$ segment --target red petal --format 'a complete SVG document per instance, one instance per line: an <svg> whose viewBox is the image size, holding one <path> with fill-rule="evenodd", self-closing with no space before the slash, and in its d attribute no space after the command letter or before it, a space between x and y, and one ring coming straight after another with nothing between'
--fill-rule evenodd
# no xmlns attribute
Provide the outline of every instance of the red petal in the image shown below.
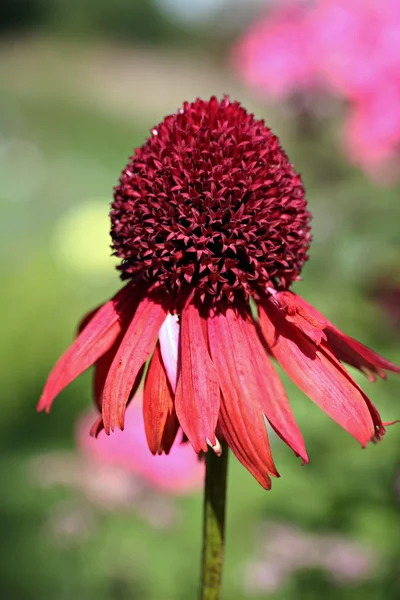
<svg viewBox="0 0 400 600"><path fill-rule="evenodd" d="M277 308L266 298L259 307L259 321L263 335L272 353L295 384L334 420L360 442L364 446L375 436L375 426L373 416L361 390L335 357L326 350L315 345L293 325L288 322Z"/></svg>
<svg viewBox="0 0 400 600"><path fill-rule="evenodd" d="M126 328L119 334L117 339L109 350L97 360L94 366L93 389L95 399L97 407L101 414L102 408L102 395L104 386L108 373L110 367L121 342ZM90 436L97 438L99 434L104 428L102 416L99 416L90 429ZM98 308L92 311L91 311L82 319L78 331L81 332L91 320L98 310Z"/></svg>
<svg viewBox="0 0 400 600"><path fill-rule="evenodd" d="M295 325L316 344L319 345L322 341L327 339L324 330L327 324L327 320L321 315L317 315L310 312L304 305L301 298L289 291L282 292L272 292L271 301L284 311L287 320Z"/></svg>
<svg viewBox="0 0 400 600"><path fill-rule="evenodd" d="M77 331L78 336L89 323L101 307L101 305L93 309L84 315L84 316L79 323Z"/></svg>
<svg viewBox="0 0 400 600"><path fill-rule="evenodd" d="M98 359L95 365L94 372L94 379L93 383L96 402L98 408L102 413L103 397L103 393L105 382L107 378L110 367L118 350L119 346L123 339L123 335L119 335L117 341L108 352ZM92 436L97 437L101 430L104 429L103 418L99 417L93 426L90 433ZM136 378L129 398L129 402L133 398L138 388L142 378L144 370L144 364Z"/></svg>
<svg viewBox="0 0 400 600"><path fill-rule="evenodd" d="M97 438L99 434L104 428L103 420L101 416L99 416L96 420L92 426L90 430L90 436L93 437Z"/></svg>
<svg viewBox="0 0 400 600"><path fill-rule="evenodd" d="M296 422L282 383L259 338L253 322L244 319L228 311L226 318L231 331L231 336L233 341L234 359L237 365L238 380L237 385L243 392L244 402L255 401L261 408L271 425L280 437L292 448L296 455L300 456L307 463L308 459L303 438ZM209 327L213 325L210 320Z"/></svg>
<svg viewBox="0 0 400 600"><path fill-rule="evenodd" d="M97 406L101 414L102 406L102 394L104 385L110 366L117 351L121 340L121 335L117 338L117 342L111 347L111 349L98 359L95 365L94 370L93 384L94 394ZM90 431L90 435L97 438L99 434L104 428L103 420L102 416L98 416Z"/></svg>
<svg viewBox="0 0 400 600"><path fill-rule="evenodd" d="M103 391L110 367L114 359L122 340L122 336L119 336L117 341L108 352L98 359L95 365L93 381L93 389L97 406L101 412L102 410L102 403Z"/></svg>
<svg viewBox="0 0 400 600"><path fill-rule="evenodd" d="M327 344L338 359L366 373L371 381L375 380L377 375L383 379L386 379L385 370L400 373L400 367L392 363L362 344L356 340L346 335L336 328L330 326L327 330Z"/></svg>
<svg viewBox="0 0 400 600"><path fill-rule="evenodd" d="M160 348L160 344L158 343L150 363L146 378L144 389L143 404L144 422L147 440L150 450L153 454L162 454L162 452L168 454L177 434L179 423L175 411L173 395L172 390L162 360Z"/></svg>
<svg viewBox="0 0 400 600"><path fill-rule="evenodd" d="M103 418L105 429L107 434L114 430L116 424L121 430L124 426L124 419L126 406L133 386L141 368L153 352L157 340L158 332L167 314L166 308L161 304L149 298L145 297L140 303L119 347L108 373L103 392Z"/></svg>
<svg viewBox="0 0 400 600"><path fill-rule="evenodd" d="M384 370L400 373L400 367L392 363L353 338L346 335L337 328L327 319L303 299L290 293L288 293L296 298L296 302L302 307L303 313L308 315L324 324L326 336L326 344L338 359L366 373L370 380L374 381L377 375L385 380L386 376Z"/></svg>
<svg viewBox="0 0 400 600"><path fill-rule="evenodd" d="M268 355L263 347L254 325L252 322L246 322L242 320L241 327L246 339L243 338L243 346L247 344L251 365L247 377L251 377L253 372L256 392L259 398L259 402L266 417L277 434L289 445L296 455L301 457L305 463L309 461L302 434L297 424L283 385Z"/></svg>
<svg viewBox="0 0 400 600"><path fill-rule="evenodd" d="M203 330L202 320L197 309L193 304L189 304L183 311L181 317L180 340L180 369L175 400L175 408L180 424L197 454L200 450L207 451L207 438L212 445L216 445L215 431L218 419L220 400L220 393L217 375L209 354Z"/></svg>
<svg viewBox="0 0 400 600"><path fill-rule="evenodd" d="M54 399L64 388L108 351L117 338L123 326L122 321L131 316L137 303L132 286L129 284L116 294L114 298L101 307L56 364L48 378L38 405L38 411L45 409L48 413Z"/></svg>
<svg viewBox="0 0 400 600"><path fill-rule="evenodd" d="M208 320L209 340L212 358L216 368L222 392L222 397L219 423L223 434L230 447L238 459L253 475L266 490L271 488L271 482L268 474L278 476L271 453L260 399L261 395L252 362L253 358L252 351L248 344L248 339L243 330L244 326L243 320L230 309L224 314L219 314Z"/></svg>

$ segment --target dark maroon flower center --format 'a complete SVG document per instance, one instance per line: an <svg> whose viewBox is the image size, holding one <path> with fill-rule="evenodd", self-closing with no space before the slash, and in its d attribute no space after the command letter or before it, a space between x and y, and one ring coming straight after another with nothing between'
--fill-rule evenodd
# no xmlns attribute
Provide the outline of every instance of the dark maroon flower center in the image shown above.
<svg viewBox="0 0 400 600"><path fill-rule="evenodd" d="M303 184L277 139L261 120L257 120L236 102L213 98L209 101L197 100L184 106L178 113L167 117L152 132L152 136L138 149L123 172L115 191L111 214L113 247L115 255L121 258L122 277L175 294L183 290L191 290L201 301L206 298L218 301L225 297L232 303L238 295L246 298L269 286L286 290L298 276L306 260L310 241L309 214L307 210Z"/></svg>

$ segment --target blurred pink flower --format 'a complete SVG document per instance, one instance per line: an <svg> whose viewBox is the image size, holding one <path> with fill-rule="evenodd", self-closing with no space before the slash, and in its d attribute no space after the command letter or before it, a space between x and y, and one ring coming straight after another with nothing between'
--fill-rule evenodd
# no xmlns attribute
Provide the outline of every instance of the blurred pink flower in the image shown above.
<svg viewBox="0 0 400 600"><path fill-rule="evenodd" d="M108 436L102 430L96 439L89 435L89 430L93 422L93 413L86 414L78 423L77 432L77 440L79 448L90 459L103 464L114 465L140 476L156 489L173 494L178 495L189 493L202 487L204 474L204 464L199 461L190 444L182 443L176 440L169 455L164 454L153 456L148 447L145 433L141 402L139 397L135 397L135 403L130 405L126 413L125 431L116 430L113 436Z"/></svg>
<svg viewBox="0 0 400 600"><path fill-rule="evenodd" d="M398 177L398 162L400 146L400 88L396 100L397 106L390 95L374 96L368 101L357 104L351 109L344 125L344 149L348 156L363 169L378 180L391 182Z"/></svg>
<svg viewBox="0 0 400 600"><path fill-rule="evenodd" d="M393 167L393 162L398 160L400 144L400 2L393 0L318 0L306 4L292 0L279 6L250 28L233 50L234 65L245 82L257 92L275 99L282 99L297 93L314 93L322 90L346 101L349 106L349 114L344 125L344 149L350 159L372 175L387 174L387 167Z"/></svg>
<svg viewBox="0 0 400 600"><path fill-rule="evenodd" d="M298 91L302 88L310 88L317 84L316 71L313 66L311 50L308 40L311 33L310 28L309 10L304 6L291 2L274 11L269 11L267 17L254 24L233 49L233 61L234 65L247 85L253 88L259 95L267 95L274 98L281 98Z"/></svg>

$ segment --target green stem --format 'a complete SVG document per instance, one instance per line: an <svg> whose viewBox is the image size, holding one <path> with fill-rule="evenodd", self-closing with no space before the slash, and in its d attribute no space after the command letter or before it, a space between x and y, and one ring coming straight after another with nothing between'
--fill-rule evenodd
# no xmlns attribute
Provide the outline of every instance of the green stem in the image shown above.
<svg viewBox="0 0 400 600"><path fill-rule="evenodd" d="M226 486L227 482L228 452L228 446L223 443L221 456L217 456L211 448L206 452L206 470L204 494L203 535L202 568L200 600L220 600L225 533Z"/></svg>

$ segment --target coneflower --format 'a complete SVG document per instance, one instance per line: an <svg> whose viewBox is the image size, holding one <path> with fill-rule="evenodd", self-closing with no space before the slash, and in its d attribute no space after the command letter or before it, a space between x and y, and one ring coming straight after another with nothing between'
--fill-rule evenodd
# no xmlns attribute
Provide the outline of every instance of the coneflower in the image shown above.
<svg viewBox="0 0 400 600"><path fill-rule="evenodd" d="M151 453L168 453L180 427L196 453L221 450L227 444L238 459L267 490L271 485L271 476L279 476L271 452L264 418L302 461L309 462L303 438L271 358L276 360L300 389L344 429L354 436L362 446L383 436L385 429L378 411L341 363L345 362L365 372L370 380L385 376L385 370L400 372L400 368L345 334L289 289L299 277L310 245L310 220L303 184L275 135L236 101L209 99L188 103L153 129L145 144L134 152L115 189L111 212L111 233L114 255L121 259L119 269L126 284L112 299L85 317L76 340L55 366L48 379L38 406L48 412L55 397L74 379L94 363L95 367L95 396L101 414L91 430L95 436L103 427L107 434L124 426L126 407L134 397L146 362L150 360L144 386L143 408L146 434Z"/></svg>

